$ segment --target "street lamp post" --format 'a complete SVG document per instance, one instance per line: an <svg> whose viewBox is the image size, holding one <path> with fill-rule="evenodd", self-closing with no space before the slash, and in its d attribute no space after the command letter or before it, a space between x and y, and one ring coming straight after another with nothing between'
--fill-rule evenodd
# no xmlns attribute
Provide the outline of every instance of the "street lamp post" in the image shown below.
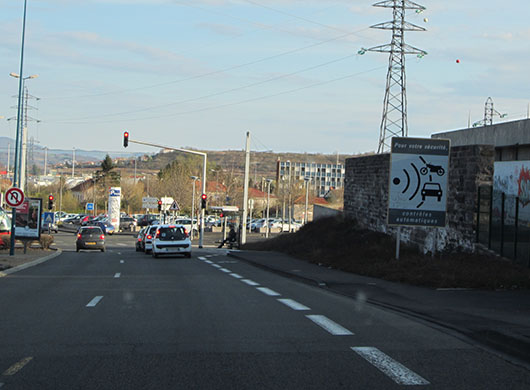
<svg viewBox="0 0 530 390"><path fill-rule="evenodd" d="M270 187L272 180L270 179L268 179L266 180L267 184L267 201L266 220L266 238L270 237L269 236L269 232L270 228L269 223L269 212L270 206L269 208L270 202Z"/></svg>
<svg viewBox="0 0 530 390"><path fill-rule="evenodd" d="M192 199L191 216L192 226L191 237L193 240L193 234L194 228L193 230L194 225L195 205L195 184L196 182L199 178L196 176L191 176L192 181L193 179L192 186Z"/></svg>
<svg viewBox="0 0 530 390"><path fill-rule="evenodd" d="M309 184L310 178L308 177L306 177L304 178L306 187L305 206L304 221L304 225L308 223L308 200Z"/></svg>

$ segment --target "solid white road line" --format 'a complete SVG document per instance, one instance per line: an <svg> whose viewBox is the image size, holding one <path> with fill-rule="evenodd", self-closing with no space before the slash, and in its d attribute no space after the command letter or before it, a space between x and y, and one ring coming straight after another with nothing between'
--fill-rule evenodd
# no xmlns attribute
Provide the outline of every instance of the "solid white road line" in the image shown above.
<svg viewBox="0 0 530 390"><path fill-rule="evenodd" d="M218 268L222 268L220 265L216 264L212 264L213 267Z"/></svg>
<svg viewBox="0 0 530 390"><path fill-rule="evenodd" d="M333 335L352 335L354 334L345 328L326 317L322 315L307 315L306 317Z"/></svg>
<svg viewBox="0 0 530 390"><path fill-rule="evenodd" d="M226 273L231 273L232 271L228 269L224 268L220 268L219 270Z"/></svg>
<svg viewBox="0 0 530 390"><path fill-rule="evenodd" d="M114 278L120 278L121 274L122 273L116 273L114 276Z"/></svg>
<svg viewBox="0 0 530 390"><path fill-rule="evenodd" d="M302 311L311 310L310 308L291 299L278 299L278 301L293 309L293 310Z"/></svg>
<svg viewBox="0 0 530 390"><path fill-rule="evenodd" d="M88 307L94 307L100 302L103 297L104 296L96 296L85 306Z"/></svg>
<svg viewBox="0 0 530 390"><path fill-rule="evenodd" d="M242 279L244 277L236 273L231 273L230 276L231 276L238 279Z"/></svg>
<svg viewBox="0 0 530 390"><path fill-rule="evenodd" d="M257 283L251 280L247 279L242 279L241 282L245 283L251 286L259 286L259 283Z"/></svg>
<svg viewBox="0 0 530 390"><path fill-rule="evenodd" d="M269 296L279 296L282 295L268 288L264 287L257 287L257 291L258 290L265 294Z"/></svg>
<svg viewBox="0 0 530 390"><path fill-rule="evenodd" d="M430 384L427 380L418 375L390 357L374 347L352 347L350 348L397 383L401 385L426 385Z"/></svg>

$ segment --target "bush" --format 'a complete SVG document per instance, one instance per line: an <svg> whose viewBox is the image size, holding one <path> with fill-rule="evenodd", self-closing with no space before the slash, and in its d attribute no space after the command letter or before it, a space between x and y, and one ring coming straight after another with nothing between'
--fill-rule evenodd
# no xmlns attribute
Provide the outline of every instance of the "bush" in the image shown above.
<svg viewBox="0 0 530 390"><path fill-rule="evenodd" d="M51 245L54 241L54 237L51 235L46 234L42 234L40 238L40 244L43 249L49 249Z"/></svg>

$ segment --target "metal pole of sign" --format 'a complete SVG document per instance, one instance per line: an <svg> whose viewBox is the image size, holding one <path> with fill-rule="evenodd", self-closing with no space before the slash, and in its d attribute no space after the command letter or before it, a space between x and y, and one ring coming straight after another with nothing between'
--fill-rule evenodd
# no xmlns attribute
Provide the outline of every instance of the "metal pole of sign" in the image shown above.
<svg viewBox="0 0 530 390"><path fill-rule="evenodd" d="M400 256L400 242L401 230L401 226L398 226L397 228L396 241L396 260L399 260Z"/></svg>

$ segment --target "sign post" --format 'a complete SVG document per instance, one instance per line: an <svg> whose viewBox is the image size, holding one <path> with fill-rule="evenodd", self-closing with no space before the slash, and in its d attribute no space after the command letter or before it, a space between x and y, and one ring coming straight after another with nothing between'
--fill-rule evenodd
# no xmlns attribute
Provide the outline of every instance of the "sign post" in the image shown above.
<svg viewBox="0 0 530 390"><path fill-rule="evenodd" d="M6 204L12 208L11 230L10 245L10 256L14 256L15 244L15 231L16 211L16 207L20 206L24 200L24 193L21 189L16 187L12 187L6 191L5 198ZM16 169L15 174L16 176Z"/></svg>
<svg viewBox="0 0 530 390"><path fill-rule="evenodd" d="M450 140L437 139L405 138L393 137L392 141L389 183L388 225L398 227L396 258L399 259L400 226L412 226L445 227L446 223L447 186L449 167Z"/></svg>

